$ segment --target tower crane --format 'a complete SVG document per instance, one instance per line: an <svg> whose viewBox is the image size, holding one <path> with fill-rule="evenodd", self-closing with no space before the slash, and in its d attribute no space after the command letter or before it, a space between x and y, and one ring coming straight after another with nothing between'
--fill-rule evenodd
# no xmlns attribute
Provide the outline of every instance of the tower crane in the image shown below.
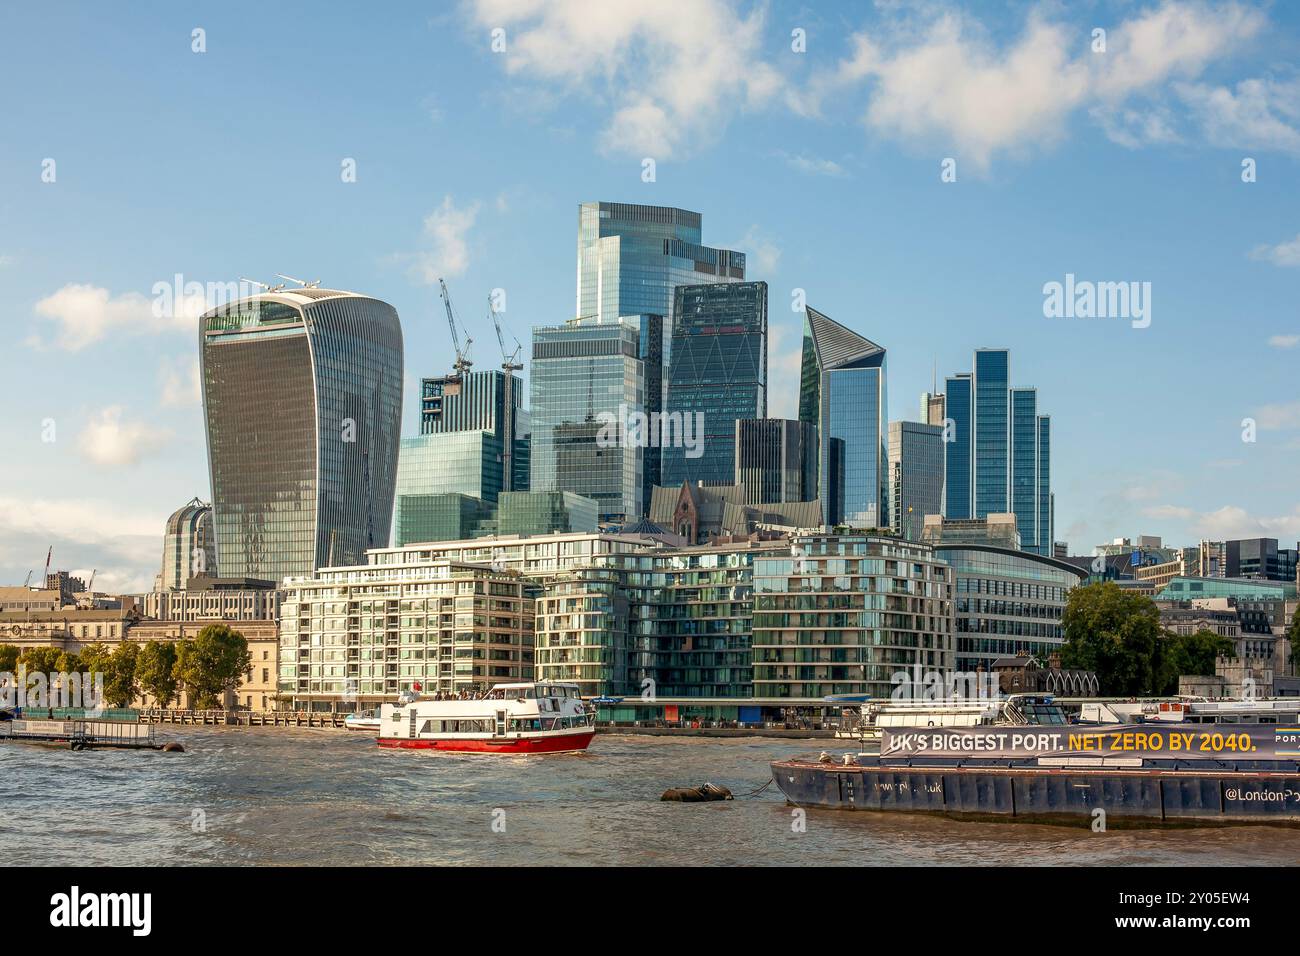
<svg viewBox="0 0 1300 956"><path fill-rule="evenodd" d="M489 294L488 299L489 310L501 351L503 361L501 367L504 373L503 386L503 446L502 461L503 478L502 491L513 491L513 455L516 427L513 388L513 372L523 369L523 364L518 360L523 347L514 335L515 348L513 353L508 353L502 330L502 325L499 313L495 307L493 297Z"/></svg>
<svg viewBox="0 0 1300 956"><path fill-rule="evenodd" d="M460 336L447 285L443 279L439 277L440 294L444 303L456 357L454 364L454 371L451 377L454 382L459 383L463 378L464 374L473 364L469 357L470 348L474 340L467 336L463 350L461 346Z"/></svg>

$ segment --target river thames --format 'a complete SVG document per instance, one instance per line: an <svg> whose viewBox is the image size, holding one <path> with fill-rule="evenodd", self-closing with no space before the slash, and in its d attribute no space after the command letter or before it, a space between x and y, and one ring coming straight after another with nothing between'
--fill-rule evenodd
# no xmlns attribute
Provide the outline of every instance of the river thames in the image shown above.
<svg viewBox="0 0 1300 956"><path fill-rule="evenodd" d="M84 752L11 744L0 747L0 778L5 782L0 847L8 861L32 865L346 865L417 864L768 865L1201 865L1294 864L1300 857L1300 830L1263 827L1180 830L1112 830L962 821L907 815L808 810L804 832L796 832L794 815L774 786L750 795L770 779L769 759L820 750L828 741L598 736L587 754L544 757L463 756L379 749L371 736L338 731L194 727L161 730L159 740L181 740L188 752ZM663 789L708 782L730 787L737 800L703 805L659 802Z"/></svg>

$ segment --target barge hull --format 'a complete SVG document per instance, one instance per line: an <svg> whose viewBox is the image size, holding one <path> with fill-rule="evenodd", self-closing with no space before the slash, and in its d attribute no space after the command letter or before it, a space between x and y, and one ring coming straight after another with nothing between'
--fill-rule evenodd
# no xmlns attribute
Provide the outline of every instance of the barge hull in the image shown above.
<svg viewBox="0 0 1300 956"><path fill-rule="evenodd" d="M1107 823L1117 821L1148 825L1206 825L1244 823L1300 825L1300 774L1271 772L1095 770L1001 767L829 766L810 762L786 761L772 763L775 782L794 806L852 810L935 813L963 817L1090 824L1103 809Z"/></svg>

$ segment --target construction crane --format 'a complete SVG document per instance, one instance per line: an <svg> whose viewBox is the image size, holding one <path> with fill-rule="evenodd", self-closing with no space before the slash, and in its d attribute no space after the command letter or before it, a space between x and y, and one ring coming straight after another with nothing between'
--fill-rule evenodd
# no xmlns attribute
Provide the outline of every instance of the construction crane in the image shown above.
<svg viewBox="0 0 1300 956"><path fill-rule="evenodd" d="M503 359L501 367L504 373L503 388L503 442L502 465L503 477L502 491L513 491L513 454L516 428L513 389L514 372L523 369L523 364L518 360L523 347L512 333L515 344L514 353L508 353L502 330L502 325L499 313L495 307L491 293L488 297L489 312L492 319Z"/></svg>
<svg viewBox="0 0 1300 956"><path fill-rule="evenodd" d="M444 303L456 357L454 364L454 372L450 379L458 384L463 378L464 374L473 364L469 357L470 348L474 340L467 336L463 350L461 346L460 336L447 285L443 279L439 277L440 294Z"/></svg>

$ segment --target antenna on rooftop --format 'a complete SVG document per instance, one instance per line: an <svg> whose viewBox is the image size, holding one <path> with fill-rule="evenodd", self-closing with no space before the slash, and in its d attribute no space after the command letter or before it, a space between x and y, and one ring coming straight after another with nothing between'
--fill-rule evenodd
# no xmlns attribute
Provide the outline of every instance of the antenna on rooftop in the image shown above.
<svg viewBox="0 0 1300 956"><path fill-rule="evenodd" d="M304 288L318 288L320 284L320 279L309 281L303 280L287 275L276 273L276 277L284 279L288 281L293 282Z"/></svg>

